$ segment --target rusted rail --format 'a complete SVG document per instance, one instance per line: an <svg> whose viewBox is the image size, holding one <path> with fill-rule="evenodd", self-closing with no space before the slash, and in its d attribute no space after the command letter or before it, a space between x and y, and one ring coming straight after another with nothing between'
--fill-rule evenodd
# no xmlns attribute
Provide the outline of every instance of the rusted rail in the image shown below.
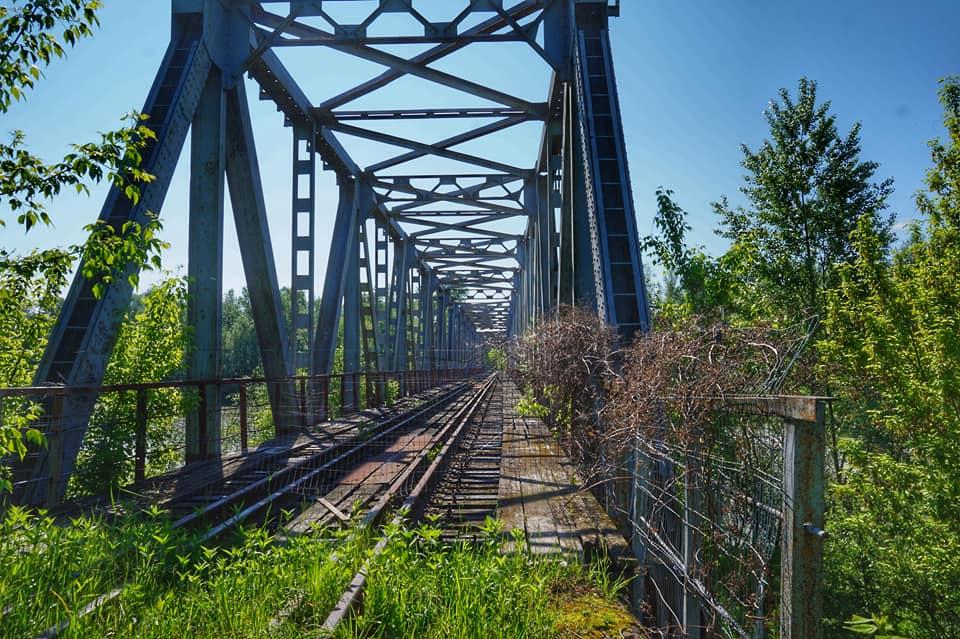
<svg viewBox="0 0 960 639"><path fill-rule="evenodd" d="M327 472L333 476L345 472L367 454L383 446L385 441L397 436L417 422L425 422L430 433L409 465L389 485L363 520L371 524L377 521L394 500L436 443L451 427L464 409L459 409L450 417L431 417L432 413L455 401L473 385L470 381L453 385L416 408L373 424L359 424L338 433L327 441L329 445L317 450L305 450L306 454L290 462L290 457L283 457L283 463L259 468L263 478L244 485L211 501L206 507L196 509L173 522L174 530L202 523L214 524L192 542L198 545L210 541L260 512L264 512ZM78 616L86 616L109 604L122 594L126 586L121 586L98 597L79 612ZM58 636L69 626L67 621L40 634L40 639L48 639ZM312 487L320 495L324 486L331 489L336 485L335 479ZM471 398L464 405L469 406L475 400ZM236 512L221 520L228 512Z"/></svg>
<svg viewBox="0 0 960 639"><path fill-rule="evenodd" d="M409 515L415 523L421 516L432 489L436 484L442 470L448 462L450 455L482 406L489 402L489 398L498 380L496 375L491 375L474 397L464 406L444 429L437 434L436 441L442 442L442 447L422 473L414 488L408 493L392 523L398 526ZM384 550L391 539L386 536L378 541L372 553L351 581L322 626L324 632L332 634L343 621L347 619L360 601L371 566ZM387 494L367 517L366 525L377 523L387 505L395 495ZM428 453L433 447L427 447L408 468L404 475L413 475L428 458ZM397 490L404 484L399 480L395 485ZM395 493L393 487L390 492Z"/></svg>

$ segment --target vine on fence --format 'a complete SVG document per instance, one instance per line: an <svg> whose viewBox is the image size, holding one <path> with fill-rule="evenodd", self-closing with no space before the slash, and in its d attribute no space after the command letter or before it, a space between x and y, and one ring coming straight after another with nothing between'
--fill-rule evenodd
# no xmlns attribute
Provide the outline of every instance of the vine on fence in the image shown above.
<svg viewBox="0 0 960 639"><path fill-rule="evenodd" d="M643 334L628 344L620 344L614 331L589 310L563 307L515 343L512 354L519 381L543 407L564 449L629 534L637 536L664 574L654 575L661 609L648 610L665 625L682 625L682 611L672 608L670 591L696 590L705 605L704 626L719 625L745 637L751 624L772 625L777 603L773 598L782 497L780 481L782 461L779 425L769 418L729 410L732 397L779 394L802 383L806 345L813 325L782 329L765 326L747 328L697 323ZM695 561L683 557L683 536L693 530L699 540Z"/></svg>

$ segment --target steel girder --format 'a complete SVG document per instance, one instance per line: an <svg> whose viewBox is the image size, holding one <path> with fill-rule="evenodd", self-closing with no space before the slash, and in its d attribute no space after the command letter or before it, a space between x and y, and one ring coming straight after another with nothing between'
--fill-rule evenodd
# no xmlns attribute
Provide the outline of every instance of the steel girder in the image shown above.
<svg viewBox="0 0 960 639"><path fill-rule="evenodd" d="M229 187L265 373L280 378L308 365L313 372L330 372L340 347L344 370L453 366L475 363L484 336L522 333L558 303L587 303L627 335L648 325L644 284L607 28L620 3L609 0L460 0L453 19L436 20L424 8L431 0L382 0L358 21L338 20L336 9L351 0L173 0L174 25L171 43L144 107L159 138L145 155L144 167L156 176L135 205L112 190L100 218L118 227L128 220L146 222L146 211L159 211L188 131L193 126L190 215L190 324L197 347L188 364L193 378L219 377L222 270L223 194ZM94 384L101 382L131 290L122 277L98 300L86 279L74 280L37 376L37 383ZM274 102L293 131L291 317L283 315L242 74L258 82L261 98ZM473 44L520 42L541 58L552 83L543 101L525 99L436 65ZM324 47L385 67L381 74L313 103L280 60L284 51L297 47ZM340 195L322 293L316 313L313 308L317 157L337 175ZM434 106L362 109L348 106L404 77L456 91L475 103L455 108ZM56 501L73 467L92 407L92 400L70 399L60 467L51 481L31 483L25 501ZM531 166L466 147L532 122L544 123L540 147ZM465 123L461 132L433 139L376 128L383 122L441 121ZM217 397L207 397L207 446L200 447L197 419L188 424L188 451L218 453ZM357 139L395 149L362 168L347 150ZM377 21L390 14L404 14L422 26L422 32L385 34ZM279 428L291 425L289 387L272 388L271 401ZM427 46L408 59L383 47L399 43ZM42 453L34 477L50 475L50 459ZM442 168L423 172L408 168L425 159ZM357 402L357 389L346 387L347 402ZM432 1L448 9L452 0Z"/></svg>

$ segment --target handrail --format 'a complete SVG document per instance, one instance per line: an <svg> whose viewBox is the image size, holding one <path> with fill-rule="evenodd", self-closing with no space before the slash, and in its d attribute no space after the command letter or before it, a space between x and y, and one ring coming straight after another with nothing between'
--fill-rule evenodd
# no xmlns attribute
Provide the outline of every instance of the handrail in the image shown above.
<svg viewBox="0 0 960 639"><path fill-rule="evenodd" d="M171 388L180 388L205 385L238 385L270 383L331 380L357 376L396 376L413 373L420 373L464 371L476 371L480 368L438 368L436 369L415 369L391 371L358 371L338 373L276 377L211 378L184 380L168 380L149 382L106 385L99 386L89 385L52 385L13 387L0 387L0 397L23 397L35 395L60 396L73 394L104 393Z"/></svg>

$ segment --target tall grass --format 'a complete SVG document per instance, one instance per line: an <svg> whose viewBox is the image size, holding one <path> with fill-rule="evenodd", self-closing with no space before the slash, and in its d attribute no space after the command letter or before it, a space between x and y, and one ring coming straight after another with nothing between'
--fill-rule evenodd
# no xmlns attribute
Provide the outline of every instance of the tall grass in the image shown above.
<svg viewBox="0 0 960 639"><path fill-rule="evenodd" d="M67 525L11 508L0 523L0 637L33 637L68 621L61 637L75 639L110 637L166 638L187 636L191 639L321 637L321 624L369 553L375 539L373 531L352 527L336 530L316 529L313 534L279 540L264 528L244 530L219 545L202 546L185 533L172 531L158 511L113 522L98 518L78 518ZM554 559L533 558L524 552L522 536L514 538L514 552L504 553L498 522L489 521L483 543L448 545L440 541L440 529L425 525L410 531L395 523L380 532L392 540L371 567L362 613L339 629L337 637L432 638L600 637L580 632L593 622L571 595L586 588L592 595L590 607L602 607L615 599L625 583L610 579L604 565L585 568ZM120 595L88 615L78 614L90 601L122 585ZM560 632L573 619L578 634ZM623 626L622 618L614 616L613 626Z"/></svg>
<svg viewBox="0 0 960 639"><path fill-rule="evenodd" d="M6 513L0 525L0 637L37 637L47 630L69 624L61 636L81 639L107 637L301 637L304 630L319 627L361 562L372 535L358 530L330 531L316 529L312 535L290 539L279 545L266 528L242 531L222 545L201 546L189 534L171 531L168 520L156 512L112 522L99 518L77 518L65 525L48 517L13 508ZM119 596L88 615L79 614L89 603L122 586ZM303 602L285 618L279 614L290 601Z"/></svg>
<svg viewBox="0 0 960 639"><path fill-rule="evenodd" d="M311 536L294 538L279 546L264 528L244 531L240 542L229 548L205 547L196 559L182 559L183 566L171 577L159 580L139 580L125 592L118 603L83 619L71 626L70 636L83 639L107 636L152 638L299 637L315 633L357 569L368 544L368 535L339 533L329 536L322 530ZM291 602L303 602L285 618L280 614Z"/></svg>
<svg viewBox="0 0 960 639"><path fill-rule="evenodd" d="M514 539L515 552L502 553L502 538L496 534L496 526L488 524L486 542L443 544L438 529L423 525L419 529L387 531L395 536L372 568L365 591L363 612L337 630L338 639L361 637L435 639L454 637L461 639L555 638L563 635L559 625L564 616L563 602L577 598L572 593L587 591L607 605L612 605L627 582L609 577L605 565L598 564L591 568L549 557L533 557L523 550L522 536ZM623 611L620 617L625 628L633 619ZM591 628L581 627L576 632L587 633Z"/></svg>
<svg viewBox="0 0 960 639"><path fill-rule="evenodd" d="M32 637L69 619L98 596L131 579L153 580L176 560L175 549L184 542L184 535L173 532L170 527L155 511L114 521L96 517L81 517L59 526L51 517L11 507L0 519L0 632L3 637Z"/></svg>

